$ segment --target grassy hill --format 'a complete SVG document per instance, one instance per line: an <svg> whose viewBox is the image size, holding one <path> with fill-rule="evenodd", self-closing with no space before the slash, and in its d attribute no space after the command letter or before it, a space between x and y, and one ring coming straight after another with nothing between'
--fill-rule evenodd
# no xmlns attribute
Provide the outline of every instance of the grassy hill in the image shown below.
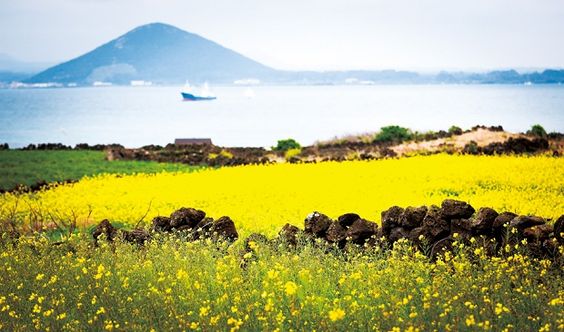
<svg viewBox="0 0 564 332"><path fill-rule="evenodd" d="M178 164L136 161L106 161L104 152L98 151L34 151L6 150L0 152L0 190L9 190L20 184L29 186L39 183L72 180L77 180L83 177L104 173L130 174L137 173L157 173L163 171L192 171L197 167Z"/></svg>

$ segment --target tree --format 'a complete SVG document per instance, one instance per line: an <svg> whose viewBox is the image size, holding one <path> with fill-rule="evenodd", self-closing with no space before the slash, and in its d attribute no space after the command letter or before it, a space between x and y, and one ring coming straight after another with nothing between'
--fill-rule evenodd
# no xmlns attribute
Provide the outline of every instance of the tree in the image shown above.
<svg viewBox="0 0 564 332"><path fill-rule="evenodd" d="M272 147L272 150L277 151L287 151L291 149L301 149L301 145L295 140L291 138L287 138L289 139L278 140L277 145L278 146Z"/></svg>
<svg viewBox="0 0 564 332"><path fill-rule="evenodd" d="M547 136L547 134L544 128L539 124L536 124L531 127L531 129L526 133L529 135L538 136L536 137L546 138Z"/></svg>
<svg viewBox="0 0 564 332"><path fill-rule="evenodd" d="M390 126L382 127L379 133L377 133L374 139L375 142L402 142L406 140L409 140L413 138L413 133L407 128L402 127L395 125Z"/></svg>
<svg viewBox="0 0 564 332"><path fill-rule="evenodd" d="M448 131L450 135L461 135L463 132L461 128L453 125L453 126L450 127Z"/></svg>

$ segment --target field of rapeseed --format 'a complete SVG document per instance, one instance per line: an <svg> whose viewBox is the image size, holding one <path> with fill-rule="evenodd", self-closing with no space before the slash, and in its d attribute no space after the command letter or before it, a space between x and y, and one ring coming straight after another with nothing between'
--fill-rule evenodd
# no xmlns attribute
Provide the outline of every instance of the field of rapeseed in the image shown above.
<svg viewBox="0 0 564 332"><path fill-rule="evenodd" d="M326 248L310 245L295 250L282 244L274 247L251 242L252 251L243 255L241 240L232 245L204 240L189 242L164 235L141 247L120 243L93 248L89 234L85 232L71 235L60 245L53 245L50 238L40 233L23 237L14 244L4 237L0 243L0 330L232 330L348 330L425 331L429 330L564 331L563 261L529 257L520 244L505 248L502 256L488 257L478 244L455 243L453 252L432 260L403 242L397 243L393 250L349 248L345 251L327 252ZM26 228L38 229L67 224L73 220L85 227L106 218L133 227L146 215L140 223L149 223L153 216L166 215L183 205L203 209L215 218L226 214L234 220L243 238L251 232L261 232L272 236L287 222L299 225L306 215L316 209L332 217L351 211L378 222L381 211L393 205L401 206L438 204L447 196L467 201L476 207L489 206L498 210L556 218L564 211L564 159L548 157L489 157L437 155L383 161L237 167L186 173L141 174L125 176L105 175L35 193L1 196L0 216Z"/></svg>
<svg viewBox="0 0 564 332"><path fill-rule="evenodd" d="M309 213L318 210L333 218L352 210L368 220L379 221L381 212L393 205L406 206L438 204L448 196L466 201L476 207L488 206L500 211L510 211L520 214L532 214L556 218L564 211L564 159L548 157L493 157L436 155L432 156L364 162L332 162L317 164L285 164L265 166L246 166L182 173L139 174L130 176L106 175L83 179L79 182L32 194L0 196L0 218L12 214L20 223L48 225L52 217L61 220L76 219L80 225L88 226L106 218L113 222L134 225L147 213L143 221L149 224L153 216L166 215L183 206L204 210L214 218L229 215L243 235L256 231L273 236L285 223L300 224Z"/></svg>
<svg viewBox="0 0 564 332"><path fill-rule="evenodd" d="M327 330L427 331L431 330L558 331L564 328L564 296L561 265L545 260L531 259L519 252L499 258L486 257L478 248L463 247L435 262L405 245L396 245L393 251L351 251L341 254L328 254L312 246L299 251L276 249L256 244L252 254L240 256L236 245L231 247L203 242L187 242L171 239L152 242L141 249L127 244L91 249L84 238L76 237L63 246L52 247L40 239L28 239L13 247L5 247L0 255L0 330L12 331L17 330L192 330Z"/></svg>

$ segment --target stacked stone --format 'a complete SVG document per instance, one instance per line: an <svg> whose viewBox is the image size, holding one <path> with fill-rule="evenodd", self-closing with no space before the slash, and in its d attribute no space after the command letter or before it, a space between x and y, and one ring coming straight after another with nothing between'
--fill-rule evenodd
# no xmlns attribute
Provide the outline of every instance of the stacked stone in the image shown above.
<svg viewBox="0 0 564 332"><path fill-rule="evenodd" d="M491 255L505 244L513 244L526 238L529 249L533 254L542 255L550 255L555 252L557 244L562 244L562 225L564 221L563 215L552 225L547 224L546 220L537 216L520 216L510 212L499 213L491 208L486 207L480 208L475 214L475 209L469 204L462 201L447 199L442 202L441 207L435 206L414 208L410 207L403 209L399 207L393 207L382 213L382 222L383 234L390 244L404 237L419 245L424 243L436 252L441 249L448 248L450 243L457 239L468 241L473 237L484 237L490 245L486 248Z"/></svg>
<svg viewBox="0 0 564 332"><path fill-rule="evenodd" d="M553 225L547 224L546 220L537 216L520 216L510 212L499 213L492 208L484 207L477 211L469 204L460 200L445 199L440 206L402 207L394 206L381 213L381 228L375 223L364 219L354 213L347 213L334 220L319 212L314 212L305 219L303 235L306 239L322 239L331 244L335 244L342 249L349 243L371 246L379 244L390 247L400 239L407 239L420 248L430 248L433 255L441 250L448 249L455 240L468 241L474 237L484 237L489 245L487 253L494 254L505 244L514 244L526 239L527 245L533 254L539 256L552 255L558 251L558 246L563 244L563 233L564 215L557 219ZM279 233L279 237L296 246L301 231L298 227L286 224Z"/></svg>
<svg viewBox="0 0 564 332"><path fill-rule="evenodd" d="M377 223L361 218L358 214L352 213L348 213L341 216L336 220L332 220L327 216L319 212L313 212L304 219L304 226L303 237L310 239L323 239L342 248L348 243L353 243L359 245L363 245L378 238L379 230ZM288 224L286 224L279 233L280 237L290 244L297 245L299 235L302 231L298 227Z"/></svg>
<svg viewBox="0 0 564 332"><path fill-rule="evenodd" d="M181 234L190 239L209 238L216 240L222 239L232 242L238 239L238 234L234 223L227 215L215 220L206 216L206 212L192 208L180 208L172 213L169 217L165 216L158 216L152 219L152 233L177 233ZM108 220L103 220L93 231L93 237L96 244L99 238L103 233L106 239L111 242L120 236L126 242L142 244L151 238L151 232L139 228L131 231L119 230L112 225Z"/></svg>
<svg viewBox="0 0 564 332"><path fill-rule="evenodd" d="M558 255L560 245L564 244L564 215L560 216L551 226L543 217L519 215L509 212L499 213L492 208L484 207L476 211L469 203L451 199L445 199L440 206L402 207L394 206L381 213L381 227L376 223L365 219L354 213L346 213L334 220L319 212L313 212L304 219L304 230L287 223L281 230L277 239L269 240L262 234L253 234L246 239L245 246L249 252L249 242L274 243L282 241L292 246L298 246L300 237L307 241L318 240L343 249L348 244L371 247L378 245L389 247L401 239L406 239L432 255L449 248L455 240L466 241L479 237L485 240L487 252L493 255L507 244L512 245L525 239L532 255L539 256L551 256ZM135 229L131 231L118 230L107 220L103 220L94 230L92 235L96 244L102 233L110 243L119 237L128 242L142 244L150 240L153 233L173 233L182 234L188 239L210 238L214 240L222 239L232 242L239 238L234 222L227 215L215 220L206 216L206 212L192 208L182 208L175 211L169 216L156 216L152 222L152 232L142 229Z"/></svg>

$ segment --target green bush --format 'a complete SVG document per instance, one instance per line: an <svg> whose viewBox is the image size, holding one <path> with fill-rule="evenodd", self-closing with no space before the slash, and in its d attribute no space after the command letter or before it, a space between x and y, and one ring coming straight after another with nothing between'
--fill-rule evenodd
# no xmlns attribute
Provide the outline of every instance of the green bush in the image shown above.
<svg viewBox="0 0 564 332"><path fill-rule="evenodd" d="M539 137L546 138L547 136L547 134L544 128L539 124L534 124L528 132L527 130L527 134Z"/></svg>
<svg viewBox="0 0 564 332"><path fill-rule="evenodd" d="M287 138L289 139L278 140L277 145L278 146L272 147L272 150L279 151L287 151L291 149L301 149L301 145L295 140L291 138Z"/></svg>
<svg viewBox="0 0 564 332"><path fill-rule="evenodd" d="M413 138L413 133L407 128L402 127L395 125L390 126L382 127L379 133L377 133L374 139L375 142L402 142Z"/></svg>
<svg viewBox="0 0 564 332"><path fill-rule="evenodd" d="M448 133L452 135L460 135L464 132L463 131L460 127L454 125L449 128Z"/></svg>
<svg viewBox="0 0 564 332"><path fill-rule="evenodd" d="M472 154L474 155L479 153L479 148L478 143L472 140L464 146L463 151L465 153Z"/></svg>

